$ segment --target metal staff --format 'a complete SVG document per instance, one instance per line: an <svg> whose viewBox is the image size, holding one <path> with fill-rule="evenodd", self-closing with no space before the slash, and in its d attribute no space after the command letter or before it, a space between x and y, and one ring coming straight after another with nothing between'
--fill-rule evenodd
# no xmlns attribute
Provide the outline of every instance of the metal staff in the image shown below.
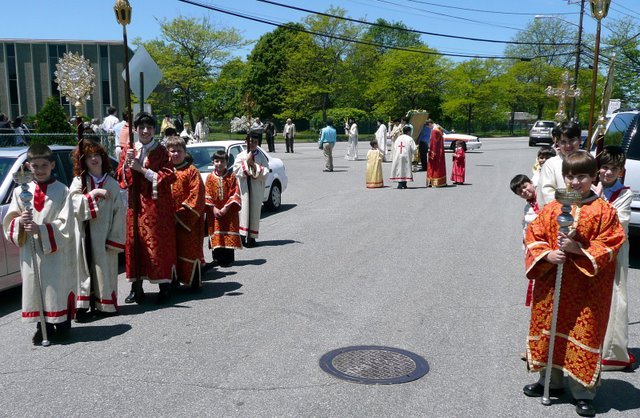
<svg viewBox="0 0 640 418"><path fill-rule="evenodd" d="M126 27L131 21L131 7L128 0L116 0L114 7L117 22L123 26L123 38L125 73L125 94L128 112L127 116L127 120L129 127L129 149L134 149L134 141L131 100L130 87L130 77L127 36ZM142 302L142 281L139 276L138 265L139 267L138 258L139 254L138 247L139 243L138 222L139 211L138 190L138 186L139 177L137 171L129 170L132 177L132 183L129 189L129 204L132 210L133 214L132 224L133 228L133 244L130 250L132 253L132 272L135 279L134 283L137 303Z"/></svg>
<svg viewBox="0 0 640 418"><path fill-rule="evenodd" d="M48 339L44 311L44 296L42 290L42 286L38 266L36 248L36 238L29 233L27 237L31 249L32 257L32 267L35 279L34 284L40 297L39 300L39 318L42 335L42 346L46 347L50 345L50 341ZM33 180L33 173L29 171L24 171L24 167L21 167L20 171L13 173L13 180L18 184L19 184L22 190L19 197L24 209L32 213L32 203L33 195L29 190L29 185Z"/></svg>
<svg viewBox="0 0 640 418"><path fill-rule="evenodd" d="M545 371L544 388L543 396L541 400L543 405L550 405L551 401L549 396L551 375L553 364L553 355L555 343L556 330L562 280L563 268L563 264L558 264L557 270L553 300L551 324L548 352L548 358ZM557 217L557 222L560 227L558 231L568 234L570 231L570 227L575 220L571 214L571 204L575 205L581 201L581 196L579 192L573 191L566 189L557 189L555 193L555 199L562 204L562 212Z"/></svg>

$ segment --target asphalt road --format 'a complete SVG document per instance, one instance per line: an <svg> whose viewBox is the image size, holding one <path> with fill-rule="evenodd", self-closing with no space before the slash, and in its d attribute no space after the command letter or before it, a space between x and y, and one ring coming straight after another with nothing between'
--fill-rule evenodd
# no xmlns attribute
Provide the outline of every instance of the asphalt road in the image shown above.
<svg viewBox="0 0 640 418"><path fill-rule="evenodd" d="M177 291L169 306L157 307L151 303L121 306L121 316L73 326L70 342L45 348L30 345L34 325L20 323L20 290L0 293L0 416L276 416L361 417L368 416L489 417L559 417L576 416L568 394L546 407L522 394L522 386L535 380L518 356L524 349L528 320L520 224L522 201L510 192L508 183L513 174L529 173L538 149L528 147L526 138L486 139L481 151L467 153L467 185L440 189L425 189L425 174L419 172L408 190L390 188L366 190L364 180L366 143L360 142L361 161L344 161L345 143L339 143L335 151L335 173L322 173L323 157L315 144L296 144L296 154L285 154L281 143L277 155L285 161L289 178L281 212L262 216L260 247L237 252L235 267L208 271L201 294ZM380 386L349 383L326 374L317 366L321 356L330 350L351 345L384 345L410 350L426 358L431 370L421 379L405 384ZM605 373L595 404L599 414L609 417L640 415L640 384L639 373ZM630 342L633 353L640 359L640 270L629 270ZM130 288L122 279L119 294L121 304ZM391 165L385 162L383 170L387 178ZM150 297L158 289L146 285Z"/></svg>

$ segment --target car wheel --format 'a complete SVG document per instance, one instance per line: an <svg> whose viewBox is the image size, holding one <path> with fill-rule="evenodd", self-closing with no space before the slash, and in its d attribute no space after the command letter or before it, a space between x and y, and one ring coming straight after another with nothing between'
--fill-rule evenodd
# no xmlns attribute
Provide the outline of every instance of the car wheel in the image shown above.
<svg viewBox="0 0 640 418"><path fill-rule="evenodd" d="M282 193L280 184L278 181L274 181L272 185L269 193L269 197L266 203L266 205L269 210L276 211L280 209L281 205L281 193Z"/></svg>

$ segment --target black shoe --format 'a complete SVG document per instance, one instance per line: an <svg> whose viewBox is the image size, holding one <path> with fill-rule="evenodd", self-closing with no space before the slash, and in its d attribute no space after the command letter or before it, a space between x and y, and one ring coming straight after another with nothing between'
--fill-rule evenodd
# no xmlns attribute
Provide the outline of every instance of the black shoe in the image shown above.
<svg viewBox="0 0 640 418"><path fill-rule="evenodd" d="M130 304L134 303L136 300L136 293L133 289L125 299L125 303Z"/></svg>
<svg viewBox="0 0 640 418"><path fill-rule="evenodd" d="M165 283L161 283L163 284L160 284L160 289L157 297L155 303L157 305L165 304L169 301L170 295L170 285Z"/></svg>
<svg viewBox="0 0 640 418"><path fill-rule="evenodd" d="M248 238L247 241L247 247L251 248L259 246L255 238Z"/></svg>
<svg viewBox="0 0 640 418"><path fill-rule="evenodd" d="M68 337L71 327L71 320L70 318L60 323L55 324L55 330L54 337L55 335L55 340L62 340Z"/></svg>
<svg viewBox="0 0 640 418"><path fill-rule="evenodd" d="M533 397L542 397L544 393L544 385L537 382L535 383L524 386L523 392L526 396ZM559 388L555 389L550 387L549 395L554 397L558 397L564 394L564 388Z"/></svg>
<svg viewBox="0 0 640 418"><path fill-rule="evenodd" d="M80 323L85 323L90 321L93 314L92 312L91 314L87 308L78 308L76 311L75 322Z"/></svg>
<svg viewBox="0 0 640 418"><path fill-rule="evenodd" d="M98 310L94 310L96 311L93 311L93 315L97 318L105 318L117 316L119 315L119 312L118 311L112 312L106 312Z"/></svg>
<svg viewBox="0 0 640 418"><path fill-rule="evenodd" d="M141 304L144 300L145 295L142 287L142 283L138 284L138 282L131 283L131 290L129 294L125 299L125 303L130 304L135 302L136 303Z"/></svg>
<svg viewBox="0 0 640 418"><path fill-rule="evenodd" d="M582 400L577 400L576 407L575 409L577 414L581 416L588 417L593 417L597 414L590 400L580 399Z"/></svg>
<svg viewBox="0 0 640 418"><path fill-rule="evenodd" d="M36 331L32 338L32 341L33 345L41 345L41 344L43 340L43 336L40 322L38 322L36 327ZM50 341L52 337L53 337L55 333L55 329L53 325L53 324L46 323L47 337Z"/></svg>
<svg viewBox="0 0 640 418"><path fill-rule="evenodd" d="M201 276L199 272L196 272L195 276L192 281L190 288L191 292L195 293L200 291L202 288L202 283Z"/></svg>

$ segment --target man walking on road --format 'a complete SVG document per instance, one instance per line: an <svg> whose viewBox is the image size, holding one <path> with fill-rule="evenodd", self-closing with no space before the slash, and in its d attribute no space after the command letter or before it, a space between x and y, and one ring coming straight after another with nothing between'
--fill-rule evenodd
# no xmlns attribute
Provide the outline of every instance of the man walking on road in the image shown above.
<svg viewBox="0 0 640 418"><path fill-rule="evenodd" d="M326 123L326 127L322 129L318 143L319 143L319 149L323 150L325 161L325 169L322 171L329 172L333 172L333 161L332 150L335 145L337 137L335 128L333 126L333 121L329 118Z"/></svg>

